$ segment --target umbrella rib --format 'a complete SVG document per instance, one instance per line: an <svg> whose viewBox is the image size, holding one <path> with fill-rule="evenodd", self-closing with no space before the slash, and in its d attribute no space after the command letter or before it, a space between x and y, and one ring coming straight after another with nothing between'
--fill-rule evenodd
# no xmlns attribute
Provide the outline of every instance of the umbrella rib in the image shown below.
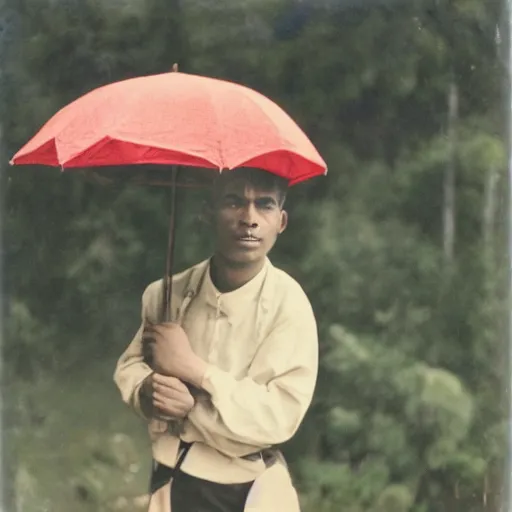
<svg viewBox="0 0 512 512"><path fill-rule="evenodd" d="M254 96L258 97L269 102L274 105L277 109L282 111L287 117L288 115L284 110L277 106L277 104L257 91L251 91L255 94L246 94L246 96L252 104L256 106L259 109L260 107L259 102L257 102ZM273 132L277 134L277 138L279 139L281 148L284 147L284 140L280 132L270 117L265 110L260 110L264 113L266 121L270 121L269 125L270 124L273 130Z"/></svg>
<svg viewBox="0 0 512 512"><path fill-rule="evenodd" d="M218 109L216 104L213 98L213 87L207 89L208 98L211 106L215 114L215 122L217 126L216 134L220 133L219 127L222 126L224 128L220 120L220 116L218 114ZM222 143L222 139L218 137L217 144L220 164L219 169L220 173L226 167Z"/></svg>

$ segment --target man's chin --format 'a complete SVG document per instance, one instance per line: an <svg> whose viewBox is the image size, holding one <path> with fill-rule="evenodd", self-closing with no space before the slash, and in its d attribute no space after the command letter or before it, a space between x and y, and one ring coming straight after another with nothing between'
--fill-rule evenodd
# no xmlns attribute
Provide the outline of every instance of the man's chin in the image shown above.
<svg viewBox="0 0 512 512"><path fill-rule="evenodd" d="M265 254L258 253L252 252L243 252L241 253L237 251L236 253L227 254L223 255L224 261L229 265L235 268L250 268L255 266L261 263L265 260Z"/></svg>

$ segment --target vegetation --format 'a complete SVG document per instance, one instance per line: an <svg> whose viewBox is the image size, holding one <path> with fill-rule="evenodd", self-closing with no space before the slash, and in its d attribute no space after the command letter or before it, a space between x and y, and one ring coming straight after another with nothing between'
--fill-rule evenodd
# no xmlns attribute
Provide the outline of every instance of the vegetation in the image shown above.
<svg viewBox="0 0 512 512"><path fill-rule="evenodd" d="M60 107L94 87L128 77L166 71L177 61L182 71L224 78L254 87L282 105L310 136L330 166L328 176L293 188L289 198L290 225L272 255L273 261L299 279L312 301L319 322L322 350L321 372L314 403L297 437L285 447L306 512L471 512L500 509L508 411L504 397L506 367L506 159L507 37L499 0L450 0L394 2L306 0L181 1L17 0L6 12L2 112L4 203L4 378L9 487L9 495L19 512L105 511L143 509L150 457L143 425L120 402L111 378L116 359L138 328L140 296L146 284L163 274L168 204L164 190L97 186L71 174L35 167L9 168L6 161ZM188 190L181 195L177 270L208 256L209 238L197 220L202 193Z"/></svg>

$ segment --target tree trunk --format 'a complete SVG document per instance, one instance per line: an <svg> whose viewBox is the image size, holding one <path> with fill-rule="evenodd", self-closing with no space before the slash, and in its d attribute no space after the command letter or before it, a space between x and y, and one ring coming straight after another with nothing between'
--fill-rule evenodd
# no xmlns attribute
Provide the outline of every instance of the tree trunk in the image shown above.
<svg viewBox="0 0 512 512"><path fill-rule="evenodd" d="M496 193L498 181L498 173L496 167L491 167L487 174L485 182L483 213L482 224L482 232L484 247L484 253L487 264L491 264L494 253L493 247L494 243L495 220L496 214Z"/></svg>
<svg viewBox="0 0 512 512"><path fill-rule="evenodd" d="M446 266L450 266L453 261L455 243L456 217L455 213L456 199L455 187L457 140L457 125L459 113L458 89L454 80L452 80L448 93L448 128L447 132L448 142L448 160L444 175L443 199L443 241L444 257Z"/></svg>

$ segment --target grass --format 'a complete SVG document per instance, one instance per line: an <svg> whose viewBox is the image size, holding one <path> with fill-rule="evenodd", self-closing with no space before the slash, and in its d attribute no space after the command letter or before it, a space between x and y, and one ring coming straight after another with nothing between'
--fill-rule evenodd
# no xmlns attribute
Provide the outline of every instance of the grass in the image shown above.
<svg viewBox="0 0 512 512"><path fill-rule="evenodd" d="M86 367L79 372L63 376L45 375L33 383L16 383L8 385L7 424L5 431L5 444L11 455L12 462L9 466L9 479L13 482L16 512L104 512L142 509L137 504L143 500L148 484L150 464L150 450L145 425L123 404L112 380L112 361Z"/></svg>

